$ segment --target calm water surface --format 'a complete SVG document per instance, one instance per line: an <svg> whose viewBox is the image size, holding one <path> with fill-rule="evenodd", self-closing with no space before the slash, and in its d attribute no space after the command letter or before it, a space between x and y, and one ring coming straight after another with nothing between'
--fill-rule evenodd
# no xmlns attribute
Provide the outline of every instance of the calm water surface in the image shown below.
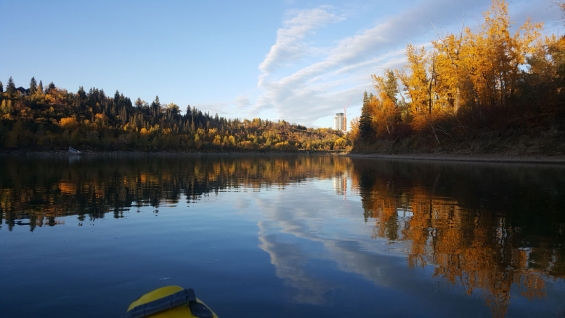
<svg viewBox="0 0 565 318"><path fill-rule="evenodd" d="M537 165L407 162L345 158L337 156L147 156L23 157L0 157L0 317L121 317L130 303L143 293L165 285L189 286L222 317L565 317L565 167Z"/></svg>

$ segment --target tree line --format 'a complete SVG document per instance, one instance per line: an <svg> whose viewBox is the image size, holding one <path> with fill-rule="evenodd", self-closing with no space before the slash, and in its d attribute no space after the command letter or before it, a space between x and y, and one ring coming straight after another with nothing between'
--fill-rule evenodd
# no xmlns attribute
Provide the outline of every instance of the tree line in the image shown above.
<svg viewBox="0 0 565 318"><path fill-rule="evenodd" d="M189 105L183 114L176 103L162 104L157 95L151 104L138 98L134 102L117 90L113 96L106 94L103 89L93 88L87 91L81 86L75 94L51 83L45 87L32 76L29 88L17 87L10 76L5 89L0 81L0 149L62 150L70 146L84 150L107 151L125 150L130 151L294 151L302 150L321 151L345 149L350 145L342 132L324 128L314 129L280 120L276 122L259 118L251 119L228 119L217 115L213 116Z"/></svg>
<svg viewBox="0 0 565 318"><path fill-rule="evenodd" d="M493 0L490 9L484 13L484 21L475 32L468 27L457 33L450 33L433 40L429 49L408 44L406 51L407 63L401 70L386 70L382 76L372 75L376 94L365 92L361 116L353 121L351 134L356 146L369 145L380 139L396 139L417 134L426 135L440 145L440 139L448 139L471 134L479 130L529 129L535 127L550 127L565 132L565 38L552 35L542 37L543 25L528 20L512 34L507 2L500 0ZM565 10L565 4L559 7Z"/></svg>

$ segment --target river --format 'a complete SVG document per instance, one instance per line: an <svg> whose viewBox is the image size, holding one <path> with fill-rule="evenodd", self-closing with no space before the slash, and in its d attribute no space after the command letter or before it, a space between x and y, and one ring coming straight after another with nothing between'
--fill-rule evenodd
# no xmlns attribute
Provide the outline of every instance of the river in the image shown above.
<svg viewBox="0 0 565 318"><path fill-rule="evenodd" d="M540 317L565 315L565 166L521 164L407 161L353 158L335 155L172 155L0 156L0 275L0 317L121 317L131 302L144 293L167 284L189 287L221 317Z"/></svg>

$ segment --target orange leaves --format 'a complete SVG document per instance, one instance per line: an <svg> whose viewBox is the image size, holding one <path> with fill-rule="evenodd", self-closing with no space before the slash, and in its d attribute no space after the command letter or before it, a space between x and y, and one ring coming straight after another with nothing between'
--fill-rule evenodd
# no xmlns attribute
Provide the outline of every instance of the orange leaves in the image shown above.
<svg viewBox="0 0 565 318"><path fill-rule="evenodd" d="M410 106L410 111L414 117L426 112L428 108L429 92L429 85L430 81L427 74L426 69L427 64L426 53L423 47L420 49L408 44L406 52L408 63L406 69L408 69L408 73L400 73L400 79L405 86L409 97L411 101Z"/></svg>
<svg viewBox="0 0 565 318"><path fill-rule="evenodd" d="M437 117L440 112L444 111L447 103L439 103L447 98L440 95L438 83L439 74L438 63L438 53L434 51L427 53L423 47L418 49L411 45L407 46L407 55L408 63L403 72L397 72L410 100L408 109L412 127L418 131L428 128L433 119Z"/></svg>
<svg viewBox="0 0 565 318"><path fill-rule="evenodd" d="M72 128L74 127L78 124L75 118L73 117L64 117L66 118L61 118L59 124L62 127L66 129Z"/></svg>
<svg viewBox="0 0 565 318"><path fill-rule="evenodd" d="M350 140L356 140L358 137L360 133L360 126L359 119L357 116L350 121L350 130L349 132Z"/></svg>
<svg viewBox="0 0 565 318"><path fill-rule="evenodd" d="M108 117L102 113L97 113L95 116L95 123L101 126L106 126L108 122Z"/></svg>
<svg viewBox="0 0 565 318"><path fill-rule="evenodd" d="M386 70L387 79L374 75L372 76L375 82L375 87L378 92L378 96L373 96L368 100L369 111L371 118L371 124L374 131L379 135L386 133L393 134L395 126L400 113L397 104L396 99L397 87L396 78L391 70Z"/></svg>
<svg viewBox="0 0 565 318"><path fill-rule="evenodd" d="M394 131L395 119L398 113L397 108L395 104L384 92L379 92L379 98L374 97L369 101L369 105L372 115L372 122L373 128L377 133L377 135L380 135L386 132L386 133L390 134Z"/></svg>
<svg viewBox="0 0 565 318"><path fill-rule="evenodd" d="M467 30L465 43L467 55L465 60L468 65L469 74L476 99L475 105L484 107L489 106L508 107L510 99L516 95L516 86L521 77L520 67L526 62L526 56L534 49L532 45L539 39L542 24L532 24L529 20L511 37L510 32L510 19L506 2L501 0L493 0L490 10L484 13L484 21L480 31L476 35Z"/></svg>
<svg viewBox="0 0 565 318"><path fill-rule="evenodd" d="M528 20L513 36L510 32L511 24L507 4L504 0L493 0L490 9L484 13L484 21L477 33L467 27L458 34L448 34L432 42L433 48L428 51L410 44L406 49L407 64L402 70L394 72L405 88L399 93L391 94L384 78L372 76L376 83L377 97L370 101L373 127L378 135L384 132L391 134L395 124L402 120L412 126L417 131L433 129L436 122L446 116L457 115L462 107L478 110L481 114L484 110L497 107L507 112L513 105L509 104L520 95L519 84L524 81L524 72L528 57L535 53L541 47L540 32L542 24L535 24ZM407 97L406 111L400 108L395 96L402 98ZM539 52L540 68L544 66L542 54Z"/></svg>
<svg viewBox="0 0 565 318"><path fill-rule="evenodd" d="M457 36L453 34L449 34L443 38L432 42L435 52L436 83L435 88L441 108L452 114L456 114L465 99L461 91L466 84L468 77L468 69L465 58L468 52L464 51L469 48L464 46L464 42L463 33Z"/></svg>

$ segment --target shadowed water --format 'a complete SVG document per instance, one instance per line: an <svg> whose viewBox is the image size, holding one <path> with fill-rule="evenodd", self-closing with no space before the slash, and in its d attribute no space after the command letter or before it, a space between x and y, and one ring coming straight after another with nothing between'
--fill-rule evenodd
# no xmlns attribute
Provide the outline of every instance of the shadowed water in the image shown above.
<svg viewBox="0 0 565 318"><path fill-rule="evenodd" d="M355 159L338 156L203 156L149 155L145 156L23 157L0 157L0 255L0 317L121 317L131 302L145 292L168 284L190 287L222 317L380 317L403 316L434 317L501 317L564 316L565 308L565 167L544 165L449 163Z"/></svg>

